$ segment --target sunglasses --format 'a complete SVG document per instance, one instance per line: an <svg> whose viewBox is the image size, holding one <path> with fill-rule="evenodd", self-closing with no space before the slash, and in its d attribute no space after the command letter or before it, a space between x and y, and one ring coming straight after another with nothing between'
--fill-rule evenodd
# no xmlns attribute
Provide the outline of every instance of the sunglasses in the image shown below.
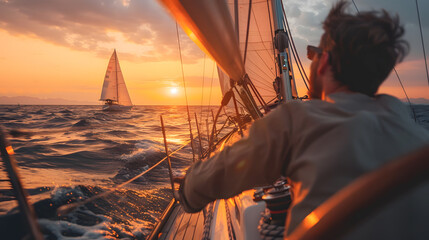
<svg viewBox="0 0 429 240"><path fill-rule="evenodd" d="M310 45L308 45L307 48L307 57L309 60L313 60L314 56L317 54L322 54L323 50L320 48Z"/></svg>

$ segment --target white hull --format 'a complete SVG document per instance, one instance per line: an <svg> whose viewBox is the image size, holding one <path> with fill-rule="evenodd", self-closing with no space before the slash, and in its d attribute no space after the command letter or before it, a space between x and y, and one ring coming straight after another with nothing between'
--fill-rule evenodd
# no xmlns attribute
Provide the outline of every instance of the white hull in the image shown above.
<svg viewBox="0 0 429 240"><path fill-rule="evenodd" d="M113 104L115 105L104 105L102 109L104 111L124 111L131 110L132 106L128 106Z"/></svg>

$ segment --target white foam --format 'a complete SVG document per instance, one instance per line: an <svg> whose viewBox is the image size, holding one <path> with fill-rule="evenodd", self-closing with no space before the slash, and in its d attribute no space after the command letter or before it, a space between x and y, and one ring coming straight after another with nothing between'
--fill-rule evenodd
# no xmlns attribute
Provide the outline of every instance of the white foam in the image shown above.
<svg viewBox="0 0 429 240"><path fill-rule="evenodd" d="M59 204L63 203L65 199L69 199L72 197L78 198L79 199L83 199L84 197L84 195L80 189L81 188L76 188L76 186L60 186L56 185L54 189L52 190L51 195L52 201L58 204Z"/></svg>
<svg viewBox="0 0 429 240"><path fill-rule="evenodd" d="M120 160L125 161L137 159L143 159L147 157L145 156L150 156L156 154L157 154L163 150L160 147L154 146L153 142L141 141L140 141L135 144L136 150L129 154L125 154L121 155Z"/></svg>
<svg viewBox="0 0 429 240"><path fill-rule="evenodd" d="M63 240L67 240L92 239L115 239L117 238L106 236L109 235L109 227L107 222L102 222L93 226L84 226L73 223L66 221L58 220L60 221L54 221L46 219L40 219L39 224L44 228L48 229L54 235L59 239ZM71 237L63 236L62 233L67 230L72 232L76 234L82 235L78 237L76 236Z"/></svg>

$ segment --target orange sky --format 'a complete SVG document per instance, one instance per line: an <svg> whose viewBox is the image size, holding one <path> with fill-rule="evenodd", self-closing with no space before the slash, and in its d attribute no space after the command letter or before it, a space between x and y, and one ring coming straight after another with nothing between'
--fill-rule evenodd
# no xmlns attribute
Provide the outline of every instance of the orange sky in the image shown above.
<svg viewBox="0 0 429 240"><path fill-rule="evenodd" d="M52 2L49 7L41 6L49 15L35 15L30 11L21 10L22 6L13 6L8 1L0 3L17 11L16 17L10 10L3 8L11 15L0 19L0 43L1 47L0 62L1 81L0 96L26 96L42 98L60 98L94 104L98 104L107 64L114 48L116 48L124 78L133 103L137 105L152 104L185 104L184 92L176 40L174 23L158 4L151 1L146 2L122 1L122 5L113 1L110 8L99 10L87 2L78 1L87 4L88 15L77 16L81 9L72 10L72 2L62 1L62 4L70 4L70 10L58 3ZM189 104L199 105L203 94L203 104L216 104L220 102L221 94L216 70L214 74L211 100L209 100L213 63L207 56L204 61L204 54L190 43L183 33L181 37L184 51L184 68ZM410 98L429 98L429 90L424 69L424 63L420 50L415 50L418 43L412 42L414 52L401 63L397 68ZM116 22L109 25L104 22L106 17L104 12L120 8L130 11L130 4L135 4L140 10L149 9L145 14L129 12L124 12L122 18L134 17L144 24L134 23L134 28L122 29ZM401 98L405 96L395 76L391 75L381 88L379 92L388 93ZM302 50L306 44L316 44L320 33L315 33L313 37L301 37L298 24L296 28L296 40L305 39L298 46L301 56L305 56ZM300 95L307 94L298 76L297 82ZM295 21L305 23L302 19L303 13L297 18L291 18L291 22ZM179 92L173 95L170 91L172 87L178 87ZM304 68L308 69L309 60L303 59ZM32 9L38 5L32 6L30 0L28 8ZM202 91L204 66L204 87ZM314 6L314 14L319 7ZM58 18L55 13L63 17ZM326 11L330 7L326 5ZM308 19L313 18L309 14ZM153 12L154 16L149 15Z"/></svg>
<svg viewBox="0 0 429 240"><path fill-rule="evenodd" d="M90 52L78 51L54 45L33 37L23 36L13 36L6 32L0 30L0 42L4 47L0 59L0 63L2 76L1 81L0 96L29 96L43 98L61 98L89 102L97 105L100 94L105 72L111 53L106 54L104 58L97 56ZM133 104L140 105L146 105L159 104L164 105L185 104L184 93L179 61L141 62L134 62L121 59L121 46L117 46L117 51L123 73ZM201 95L203 99L203 104L209 104L210 86L212 75L213 62L207 56L205 66L204 93L202 94L203 69L204 57L193 64L184 64L185 77L187 88L188 100L190 104L197 105L201 103ZM392 75L387 82L381 87L380 92L388 93L404 99L404 94L396 78ZM427 87L421 86L407 86L406 89L409 96L415 98L425 98L429 96ZM212 92L211 103L220 103L221 94L215 69ZM417 66L423 63L419 61L406 62L398 66L398 72L406 73L416 71ZM306 93L301 80L297 81L299 92ZM172 87L178 87L179 92L173 95L170 91ZM201 51L201 56L205 55Z"/></svg>
<svg viewBox="0 0 429 240"><path fill-rule="evenodd" d="M54 45L33 37L23 36L13 36L4 31L0 31L0 42L4 47L0 59L0 63L2 75L1 81L0 96L29 96L43 98L60 98L90 102L97 105L105 73L111 53L106 54L104 58L97 56L90 52L72 50L65 47ZM185 104L183 85L179 61L141 62L134 62L121 59L121 46L117 46L118 57L128 89L134 105L147 104ZM202 59L194 63L184 65L185 79L195 80L187 82L187 88L188 100L190 104L201 104L204 57ZM204 96L204 104L209 104L210 86L212 76L213 62L207 57L206 62ZM216 72L214 73L211 104L218 103L221 95ZM170 91L172 87L178 87L178 93L173 95Z"/></svg>

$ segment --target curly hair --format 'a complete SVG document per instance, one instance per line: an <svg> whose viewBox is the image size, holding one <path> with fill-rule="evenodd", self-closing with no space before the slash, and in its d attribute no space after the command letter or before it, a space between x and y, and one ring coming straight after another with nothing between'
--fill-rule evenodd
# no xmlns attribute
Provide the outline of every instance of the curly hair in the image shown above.
<svg viewBox="0 0 429 240"><path fill-rule="evenodd" d="M348 14L345 10L348 4L344 0L340 0L332 9L323 23L324 33L321 40L320 47L325 51L330 52L330 61L335 79L348 87L352 91L363 93L370 96L374 96L382 82L386 79L396 63L401 62L408 52L409 46L407 42L402 39L404 32L404 28L400 25L398 15L392 17L384 10L379 11L361 12L355 15Z"/></svg>

